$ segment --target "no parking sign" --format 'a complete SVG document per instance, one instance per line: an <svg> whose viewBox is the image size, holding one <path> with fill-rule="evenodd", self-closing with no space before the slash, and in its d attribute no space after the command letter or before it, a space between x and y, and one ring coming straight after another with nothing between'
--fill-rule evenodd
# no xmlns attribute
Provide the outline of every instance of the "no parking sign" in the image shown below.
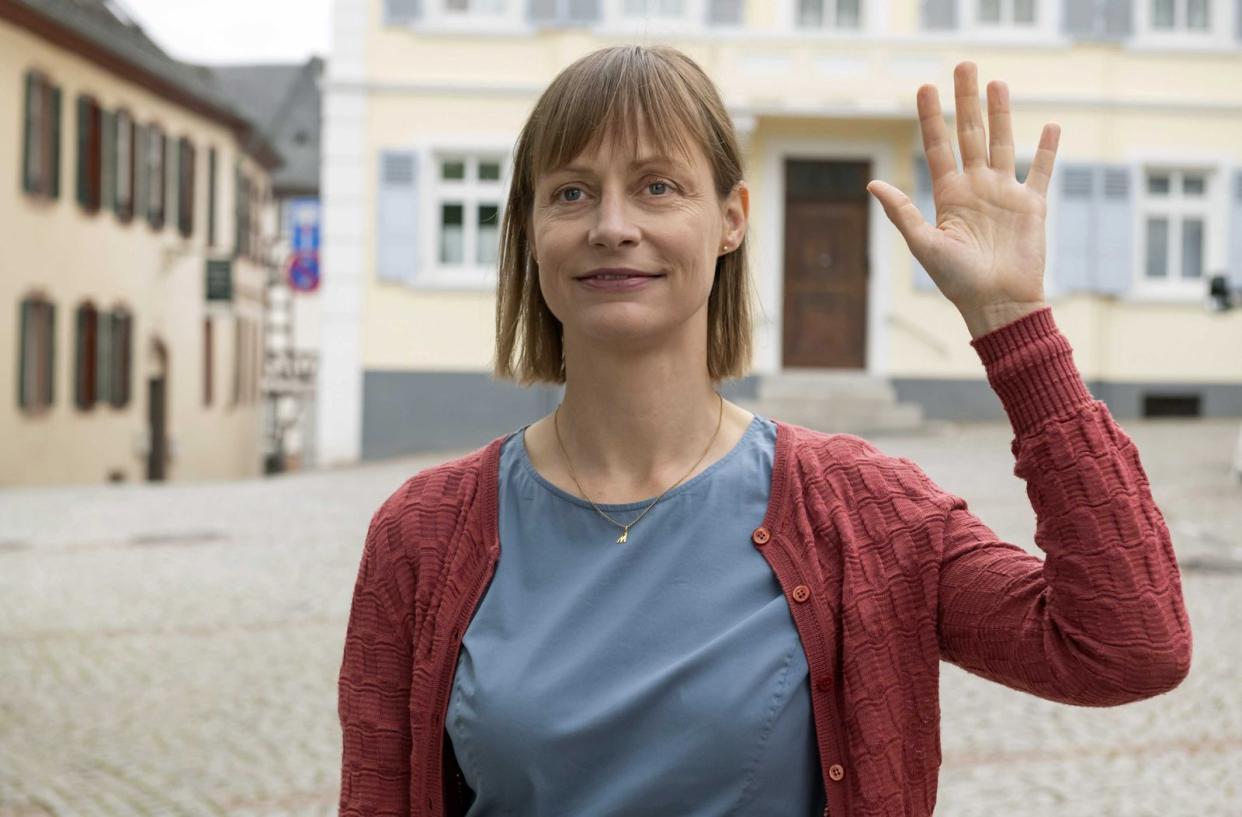
<svg viewBox="0 0 1242 817"><path fill-rule="evenodd" d="M317 290L320 280L319 258L320 228L320 206L317 198L298 198L291 201L289 205L289 228L291 244L291 254L286 266L286 276L291 288L297 291L308 292Z"/></svg>

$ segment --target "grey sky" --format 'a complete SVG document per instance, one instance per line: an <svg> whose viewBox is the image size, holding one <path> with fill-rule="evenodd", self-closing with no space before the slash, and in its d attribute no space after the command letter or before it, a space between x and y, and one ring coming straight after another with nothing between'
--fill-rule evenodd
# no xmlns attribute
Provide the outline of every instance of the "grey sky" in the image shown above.
<svg viewBox="0 0 1242 817"><path fill-rule="evenodd" d="M149 35L171 55L186 61L215 64L238 63L299 62L314 54L327 57L330 40L330 0L154 0L119 0L119 5L130 12Z"/></svg>

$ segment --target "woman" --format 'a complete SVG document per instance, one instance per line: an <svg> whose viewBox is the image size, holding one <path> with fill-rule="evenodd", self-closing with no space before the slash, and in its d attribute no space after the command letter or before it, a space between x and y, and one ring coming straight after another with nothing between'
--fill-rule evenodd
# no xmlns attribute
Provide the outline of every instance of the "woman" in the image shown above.
<svg viewBox="0 0 1242 817"><path fill-rule="evenodd" d="M990 144L985 139L973 63L954 71L963 169L958 171L934 85L920 88L917 101L938 216L933 227L898 189L877 180L867 185L946 297L957 307L1014 428L1015 473L1027 481L1045 561L1005 542L911 461L886 455L855 435L818 432L751 414L718 394L719 381L745 373L751 337L746 239L750 202L735 134L715 88L698 66L675 49L626 46L593 52L567 68L542 95L519 138L504 222L497 310L497 375L523 382L565 383L556 411L465 456L414 475L375 512L363 550L340 672L343 815L927 815L934 807L939 761L938 661L942 659L1021 691L1076 705L1116 705L1172 690L1189 672L1191 636L1170 539L1132 442L1085 387L1043 296L1045 197L1060 131L1047 125L1025 184L1016 182L1006 86L988 84Z"/></svg>

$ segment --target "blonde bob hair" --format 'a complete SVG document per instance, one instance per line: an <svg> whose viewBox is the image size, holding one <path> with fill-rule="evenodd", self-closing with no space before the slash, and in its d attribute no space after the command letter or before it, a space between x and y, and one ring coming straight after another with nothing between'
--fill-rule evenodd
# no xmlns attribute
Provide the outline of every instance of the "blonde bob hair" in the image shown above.
<svg viewBox="0 0 1242 817"><path fill-rule="evenodd" d="M610 149L626 143L637 151L640 120L650 126L650 137L659 152L689 159L697 147L708 159L719 199L723 201L744 176L736 132L712 81L694 61L677 49L661 46L626 45L601 49L580 58L560 73L540 97L515 144L510 188L501 225L496 312L495 376L525 384L566 382L562 323L552 314L542 295L530 239L536 182L542 175L568 163L585 150L595 150L606 137ZM750 367L752 348L752 291L744 237L741 246L719 257L708 303L707 367L712 382L743 376Z"/></svg>

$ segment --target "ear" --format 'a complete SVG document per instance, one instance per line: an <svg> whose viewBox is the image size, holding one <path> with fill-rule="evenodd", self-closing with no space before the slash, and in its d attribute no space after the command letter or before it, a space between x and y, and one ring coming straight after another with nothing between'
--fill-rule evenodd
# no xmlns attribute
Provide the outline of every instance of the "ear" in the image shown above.
<svg viewBox="0 0 1242 817"><path fill-rule="evenodd" d="M722 203L723 230L721 240L722 244L727 244L732 249L740 245L747 231L749 211L749 189L744 181L739 181Z"/></svg>

